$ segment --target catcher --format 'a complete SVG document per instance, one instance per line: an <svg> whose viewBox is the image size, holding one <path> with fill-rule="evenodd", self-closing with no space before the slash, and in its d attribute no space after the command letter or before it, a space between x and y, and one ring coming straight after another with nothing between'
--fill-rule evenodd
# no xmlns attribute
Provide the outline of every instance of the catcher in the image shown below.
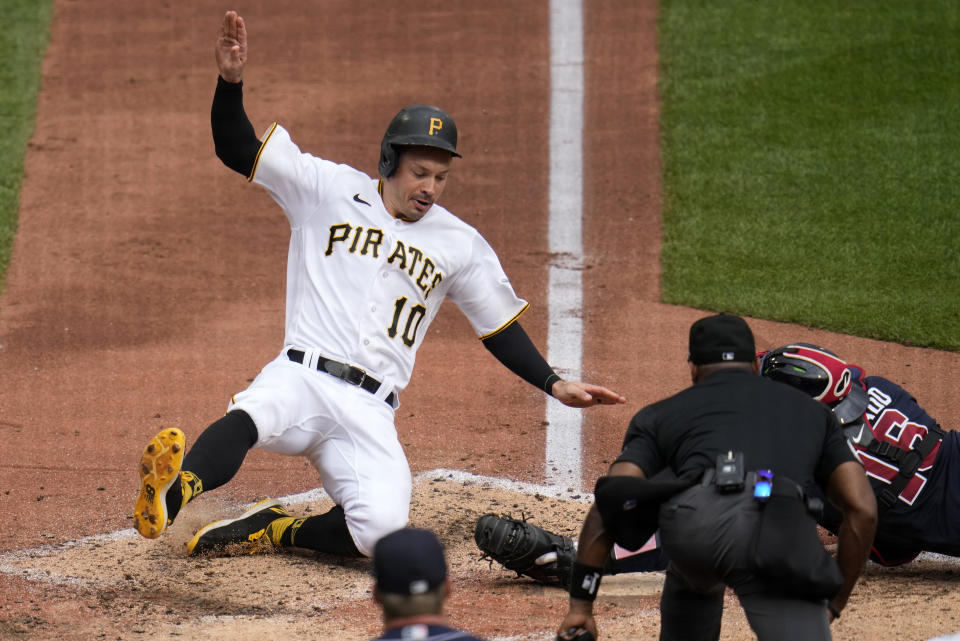
<svg viewBox="0 0 960 641"><path fill-rule="evenodd" d="M879 517L870 557L874 562L886 566L902 565L911 561L922 552L931 552L960 557L960 510L956 498L960 492L960 433L942 428L905 389L886 378L867 375L861 367L846 362L827 349L804 343L794 343L761 354L761 375L801 389L832 408L865 470L877 500ZM820 525L834 534L841 527L842 518L828 501Z"/></svg>

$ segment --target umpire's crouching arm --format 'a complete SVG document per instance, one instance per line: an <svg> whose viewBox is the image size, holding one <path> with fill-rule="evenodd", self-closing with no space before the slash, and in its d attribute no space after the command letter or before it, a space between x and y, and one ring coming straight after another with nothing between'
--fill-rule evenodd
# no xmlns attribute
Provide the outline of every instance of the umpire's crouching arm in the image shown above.
<svg viewBox="0 0 960 641"><path fill-rule="evenodd" d="M860 462L847 461L838 466L830 476L828 486L828 498L843 512L844 518L838 532L837 560L844 578L843 584L839 592L829 603L831 621L836 618L845 606L868 558L877 523L877 506L875 497Z"/></svg>
<svg viewBox="0 0 960 641"><path fill-rule="evenodd" d="M576 563L601 569L608 558L614 543L605 530L599 510L595 502L590 507L581 530L578 543ZM567 638L567 633L573 628L587 629L594 637L598 638L598 632L593 615L593 601L570 597L568 612L558 631L560 638ZM608 476L627 476L645 478L643 469L631 462L615 462L610 468Z"/></svg>

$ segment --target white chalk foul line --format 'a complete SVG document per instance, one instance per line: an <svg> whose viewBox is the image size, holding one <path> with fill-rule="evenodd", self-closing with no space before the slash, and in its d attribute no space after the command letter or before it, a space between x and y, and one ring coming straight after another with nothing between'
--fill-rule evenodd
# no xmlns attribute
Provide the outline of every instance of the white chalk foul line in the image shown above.
<svg viewBox="0 0 960 641"><path fill-rule="evenodd" d="M479 475L455 469L438 468L417 473L413 478L414 484L436 480L451 481L506 490L530 496L539 495L581 503L587 505L593 502L593 493L575 491L554 486L519 481L498 477ZM70 541L27 549L15 550L0 554L0 573L22 575L22 568L14 568L8 563L52 556L75 548L96 547L115 542L138 538L138 534L133 527L113 532L93 535ZM323 500L330 497L322 488L316 488L304 492L278 497L281 502L287 505L298 505ZM925 552L919 555L918 560L927 560L960 567L960 558L935 553ZM37 574L39 578L58 576L44 571Z"/></svg>
<svg viewBox="0 0 960 641"><path fill-rule="evenodd" d="M134 528L114 532L90 536L58 544L45 545L36 548L11 551L0 555L0 573L33 581L77 588L96 588L105 586L104 582L95 578L75 577L55 572L50 569L28 568L10 565L12 563L44 558L57 555L75 548L94 548L109 543L121 541L139 536Z"/></svg>
<svg viewBox="0 0 960 641"><path fill-rule="evenodd" d="M73 549L95 548L111 543L140 538L137 532L133 527L113 532L89 536L61 543L45 545L33 548L9 551L0 555L0 574L12 575L31 580L77 587L95 587L104 585L96 579L66 576L47 568L41 569L20 567L11 564L55 556ZM592 494L577 494L569 490L552 486L521 482L497 477L483 476L457 470L439 468L419 473L414 476L414 483L419 483L440 480L497 488L528 495L539 495L584 503L591 503ZM320 501L328 498L328 494L320 487L305 492L279 497L280 501L287 505L296 505Z"/></svg>
<svg viewBox="0 0 960 641"><path fill-rule="evenodd" d="M579 502L587 504L592 503L594 497L589 493L581 493L569 488L563 488L552 485L545 485L522 482L497 477L481 476L457 470L439 468L415 475L415 482L426 480L442 479L493 487L528 495L539 495Z"/></svg>
<svg viewBox="0 0 960 641"><path fill-rule="evenodd" d="M551 257L548 274L548 316L547 361L558 364L562 376L575 380L582 379L582 279L583 257L582 233L583 179L583 14L580 0L550 0L551 81L549 143L550 163L549 188L549 249ZM579 490L581 481L581 446L582 412L548 399L545 416L547 423L545 466L545 477L550 484Z"/></svg>

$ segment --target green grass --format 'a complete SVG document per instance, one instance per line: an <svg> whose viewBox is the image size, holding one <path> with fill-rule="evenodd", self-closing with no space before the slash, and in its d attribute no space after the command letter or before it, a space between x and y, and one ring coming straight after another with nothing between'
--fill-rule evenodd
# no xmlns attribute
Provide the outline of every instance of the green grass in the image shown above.
<svg viewBox="0 0 960 641"><path fill-rule="evenodd" d="M866 2L815 0L661 0L660 38L664 184L663 293L667 302L804 324L879 339L960 351L960 5L954 0L873 0ZM4 0L4 28L0 33L0 289L11 255L26 144L32 132L41 60L47 41L53 0Z"/></svg>
<svg viewBox="0 0 960 641"><path fill-rule="evenodd" d="M2 292L14 237L17 227L17 211L23 176L23 162L26 146L33 129L36 98L40 85L40 65L48 39L49 24L52 12L52 0L3 0L3 27L0 31L0 133L0 236L0 292Z"/></svg>
<svg viewBox="0 0 960 641"><path fill-rule="evenodd" d="M662 0L659 24L664 182L663 296L667 302L797 323L896 342L960 350L960 4L955 0L789 1L725 0Z"/></svg>

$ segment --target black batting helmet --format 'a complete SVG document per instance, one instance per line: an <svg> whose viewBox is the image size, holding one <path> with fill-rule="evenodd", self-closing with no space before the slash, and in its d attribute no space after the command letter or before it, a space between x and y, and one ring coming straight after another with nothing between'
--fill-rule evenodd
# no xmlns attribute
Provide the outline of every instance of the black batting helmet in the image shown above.
<svg viewBox="0 0 960 641"><path fill-rule="evenodd" d="M832 352L819 346L803 343L794 343L766 352L761 358L760 375L790 385L831 407L843 426L860 420L867 406L867 395L862 385L853 379L854 373L849 365Z"/></svg>
<svg viewBox="0 0 960 641"><path fill-rule="evenodd" d="M454 120L445 112L437 107L426 105L412 105L404 108L393 118L386 131L382 140L379 164L379 174L387 179L397 170L399 154L398 146L424 146L442 149L449 152L455 157L461 157L456 149L457 141L457 129Z"/></svg>

